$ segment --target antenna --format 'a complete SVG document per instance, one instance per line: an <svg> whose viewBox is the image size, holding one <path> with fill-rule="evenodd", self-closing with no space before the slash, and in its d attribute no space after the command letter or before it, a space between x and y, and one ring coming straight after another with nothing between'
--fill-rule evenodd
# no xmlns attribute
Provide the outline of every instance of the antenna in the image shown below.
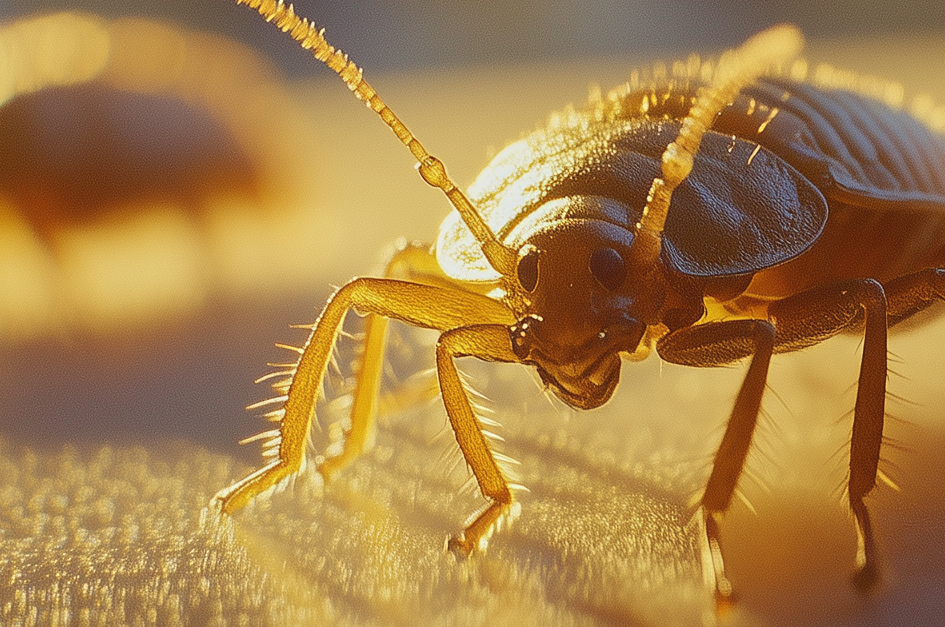
<svg viewBox="0 0 945 627"><path fill-rule="evenodd" d="M293 5L285 3L281 0L234 0L239 4L247 5L290 36L338 75L359 100L363 101L376 112L418 161L418 170L424 181L442 191L456 210L479 243L488 262L499 273L507 277L514 276L517 253L500 242L473 205L447 174L445 167L439 159L430 155L363 77L361 69L344 53L328 43L324 36L324 29L319 28L315 23L296 15Z"/></svg>
<svg viewBox="0 0 945 627"><path fill-rule="evenodd" d="M647 231L659 240L663 231L673 191L683 182L690 172L703 135L718 115L737 95L743 88L768 71L772 66L789 61L798 55L803 45L803 38L799 30L792 25L778 25L770 28L752 37L738 48L724 53L719 60L710 85L700 89L695 103L684 120L677 138L667 146L662 156L661 178L654 178L640 221L636 225L638 231Z"/></svg>

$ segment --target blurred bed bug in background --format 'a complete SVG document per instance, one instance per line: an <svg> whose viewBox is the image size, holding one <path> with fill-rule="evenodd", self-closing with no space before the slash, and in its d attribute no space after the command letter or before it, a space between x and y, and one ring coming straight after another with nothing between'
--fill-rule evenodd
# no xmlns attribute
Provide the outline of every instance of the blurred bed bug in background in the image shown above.
<svg viewBox="0 0 945 627"><path fill-rule="evenodd" d="M512 488L471 404L453 361L460 357L532 365L551 392L573 408L590 409L606 403L617 386L623 359L640 360L655 348L661 360L689 366L712 367L750 360L700 504L699 515L717 603L724 606L732 597L719 545L719 518L729 507L753 437L772 354L800 350L843 332L863 333L863 352L854 411L847 493L858 537L854 585L865 592L879 577L874 535L864 499L878 481L885 412L888 329L945 296L945 143L908 115L856 92L812 86L786 70L799 52L802 37L793 27L770 28L712 64L695 61L671 75L631 83L507 147L487 166L466 197L365 81L359 68L326 42L320 30L279 0L236 0L257 10L341 76L350 89L382 118L417 159L423 180L444 192L455 209L444 222L433 250L410 246L396 255L397 277L357 278L340 288L326 304L294 368L284 373L282 407L270 415L280 426L264 435L272 462L215 495L215 506L229 514L301 470L319 391L342 323L350 308L369 315L348 434L342 452L317 468L326 479L352 462L366 448L374 421L388 318L440 331L435 365L442 399L457 442L488 504L448 546L459 555L482 549L499 522L517 512Z"/></svg>

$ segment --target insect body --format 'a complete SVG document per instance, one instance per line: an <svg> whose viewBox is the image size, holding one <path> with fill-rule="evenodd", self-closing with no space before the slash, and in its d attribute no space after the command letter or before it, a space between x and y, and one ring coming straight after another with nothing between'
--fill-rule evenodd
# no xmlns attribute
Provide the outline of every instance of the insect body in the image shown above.
<svg viewBox="0 0 945 627"><path fill-rule="evenodd" d="M489 505L449 545L463 555L483 546L499 521L515 511L513 491L471 405L453 362L460 357L533 365L548 388L570 406L587 409L606 403L617 386L623 358L641 359L654 349L665 361L704 368L751 359L700 504L719 603L727 602L731 590L723 570L718 538L718 516L727 510L751 444L772 354L808 347L841 332L862 330L864 341L851 444L848 495L858 531L856 586L868 589L878 577L875 545L865 498L877 481L884 418L887 328L945 297L944 242L930 226L945 221L945 144L909 117L851 92L825 90L785 78L760 78L775 63L789 61L801 44L797 32L787 27L764 33L723 58L712 73L704 65L685 75L626 88L510 146L496 157L471 188L471 203L361 77L360 70L287 6L272 0L242 0L287 31L342 76L350 88L383 118L418 159L423 179L444 191L456 209L444 223L433 253L410 247L397 256L398 277L358 278L340 288L326 305L285 387L284 407L272 415L281 422L268 444L274 461L215 496L220 509L229 513L301 469L319 388L344 316L350 308L370 314L344 452L318 466L326 479L356 458L366 445L373 424L387 318L441 331L435 359L440 390L456 440ZM707 303L721 303L725 315L708 314Z"/></svg>

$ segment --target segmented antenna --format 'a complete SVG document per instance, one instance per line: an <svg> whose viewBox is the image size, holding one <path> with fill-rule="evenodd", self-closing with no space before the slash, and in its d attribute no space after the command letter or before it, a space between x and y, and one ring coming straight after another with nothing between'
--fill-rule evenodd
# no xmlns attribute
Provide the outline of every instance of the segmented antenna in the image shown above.
<svg viewBox="0 0 945 627"><path fill-rule="evenodd" d="M363 78L362 71L346 54L329 44L324 36L324 29L319 28L315 23L296 15L293 6L280 0L234 0L256 10L269 22L273 23L289 35L339 76L358 99L363 101L380 116L418 161L418 170L424 181L443 192L460 215L479 243L487 260L496 271L507 277L514 276L517 254L500 242L469 200L448 175L442 162L427 151Z"/></svg>
<svg viewBox="0 0 945 627"><path fill-rule="evenodd" d="M697 100L684 120L677 138L667 146L662 156L662 177L654 179L640 220L636 226L638 230L645 230L659 237L663 230L668 213L672 193L689 174L703 136L716 117L737 95L742 89L779 63L786 63L798 55L803 44L803 38L799 30L791 25L780 25L768 29L749 39L737 49L728 51L720 57L711 85L700 89Z"/></svg>

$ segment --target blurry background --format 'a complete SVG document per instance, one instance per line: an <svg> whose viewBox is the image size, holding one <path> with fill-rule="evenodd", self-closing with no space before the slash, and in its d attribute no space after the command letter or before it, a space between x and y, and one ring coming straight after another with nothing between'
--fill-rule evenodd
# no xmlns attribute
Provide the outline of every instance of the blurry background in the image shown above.
<svg viewBox="0 0 945 627"><path fill-rule="evenodd" d="M677 2L528 0L512 3L499 1L438 3L421 0L328 2L315 0L303 0L294 3L300 15L315 16L318 23L328 28L336 45L355 53L359 63L374 71L460 67L497 63L567 61L613 56L660 55L733 46L766 26L787 20L796 24L811 38L916 36L945 29L945 12L936 0L909 0L893 3L876 0L830 0L800 3L783 0L764 2L682 0ZM78 9L116 17L136 16L167 20L250 43L264 52L292 77L320 75L318 70L290 43L269 36L269 31L246 11L233 11L226 1L210 0L124 1L116 4L97 0L12 0L0 6L0 17L7 18L38 12Z"/></svg>
<svg viewBox="0 0 945 627"><path fill-rule="evenodd" d="M372 114L354 102L342 84L252 11L223 0L89 2L13 2L0 3L0 445L16 461L28 450L60 460L64 444L89 452L102 444L158 450L170 439L236 459L236 469L201 475L198 503L259 460L258 447L235 442L262 429L261 420L242 408L269 394L251 381L285 358L275 342L300 343L305 336L287 325L313 321L333 285L375 270L396 238L432 240L448 205L413 173L411 158ZM713 55L775 22L794 21L808 35L808 58L903 82L907 104L940 119L945 101L945 13L937 2L704 3L302 2L295 8L326 28L330 41L352 55L384 98L462 185L470 182L495 152L569 103L582 103L593 85L608 89L626 79L631 69L698 51ZM937 355L945 332L940 323L889 347L903 359L892 390L925 406L894 405L890 411L911 421L891 425L892 435L915 447L903 460L905 504L884 493L889 532L884 545L922 573L899 573L898 595L864 619L852 597L832 598L821 581L842 583L852 539L839 505L823 514L824 495L753 517L739 503L728 524L752 541L731 547L732 561L750 571L753 557L766 550L788 561L791 546L811 549L778 583L817 597L817 608L841 611L854 624L885 624L892 614L919 624L943 608L942 488L930 480L942 476L942 427ZM614 467L663 487L698 488L742 369L705 372L665 367L652 360L626 367L621 391L603 411L548 419L580 467L596 446L613 447ZM776 471L775 486L838 486L843 478L841 447L850 427L841 417L851 404L859 342L852 337L795 357L779 357L772 369L772 390L764 407L776 417L758 465ZM536 413L547 406L526 374L499 375L483 368L482 388L513 412ZM825 570L809 578L809 559L824 558L813 539L822 517L842 541ZM805 606L786 602L770 585L755 597L787 605L765 617L770 624L799 624ZM544 422L509 427L544 460L547 444L535 435ZM763 540L787 511L816 527L783 526L784 545ZM689 419L655 437L649 429L672 424L677 415ZM435 537L459 523L435 519ZM0 509L16 501L0 488ZM453 509L460 522L468 506Z"/></svg>

